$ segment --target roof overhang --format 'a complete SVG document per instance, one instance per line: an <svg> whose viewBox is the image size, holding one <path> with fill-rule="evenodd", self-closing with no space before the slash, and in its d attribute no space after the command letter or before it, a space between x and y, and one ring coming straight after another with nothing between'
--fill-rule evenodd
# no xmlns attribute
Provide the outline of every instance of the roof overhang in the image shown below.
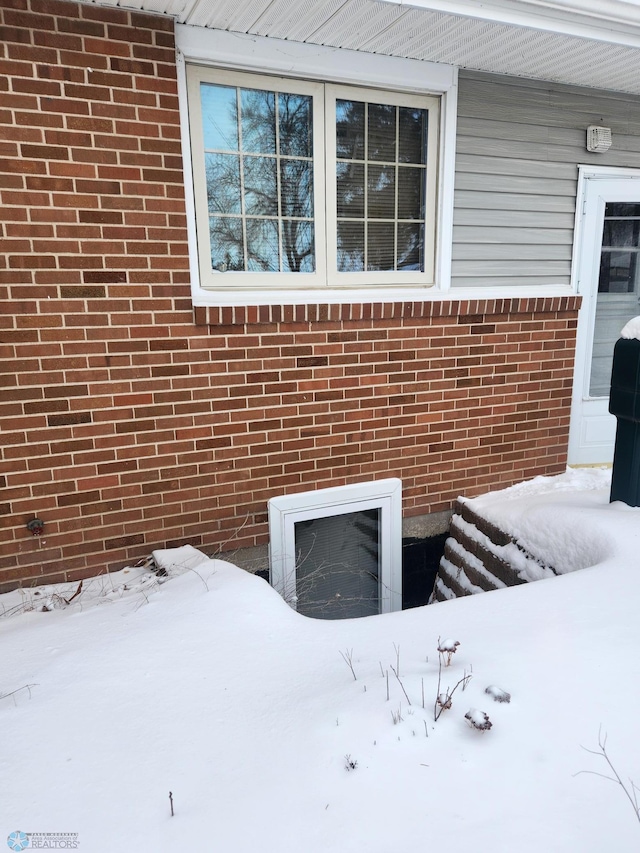
<svg viewBox="0 0 640 853"><path fill-rule="evenodd" d="M453 0L313 0L114 0L97 0L101 5L125 7L173 16L178 23L271 38L447 64L457 67L631 93L640 94L640 0Z"/></svg>

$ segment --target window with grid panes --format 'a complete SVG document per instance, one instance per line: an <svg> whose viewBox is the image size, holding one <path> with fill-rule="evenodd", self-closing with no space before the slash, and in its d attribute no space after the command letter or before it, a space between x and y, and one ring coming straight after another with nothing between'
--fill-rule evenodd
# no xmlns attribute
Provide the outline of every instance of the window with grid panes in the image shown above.
<svg viewBox="0 0 640 853"><path fill-rule="evenodd" d="M199 258L202 286L210 288L302 288L427 285L433 284L438 98L191 67L188 76Z"/></svg>

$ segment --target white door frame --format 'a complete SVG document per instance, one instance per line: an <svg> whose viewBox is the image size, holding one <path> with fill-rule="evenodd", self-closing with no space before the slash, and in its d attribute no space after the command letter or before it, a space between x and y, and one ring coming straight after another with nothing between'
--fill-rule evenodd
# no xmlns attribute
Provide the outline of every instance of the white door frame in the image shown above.
<svg viewBox="0 0 640 853"><path fill-rule="evenodd" d="M605 203L609 201L624 200L615 198L617 187L623 193L637 184L637 201L640 201L640 169L588 166L582 164L579 168L572 264L572 284L574 291L583 297L578 319L568 458L569 464L607 464L613 460L616 418L608 413L608 398L589 398L589 386L597 294ZM585 415L585 403L589 414Z"/></svg>

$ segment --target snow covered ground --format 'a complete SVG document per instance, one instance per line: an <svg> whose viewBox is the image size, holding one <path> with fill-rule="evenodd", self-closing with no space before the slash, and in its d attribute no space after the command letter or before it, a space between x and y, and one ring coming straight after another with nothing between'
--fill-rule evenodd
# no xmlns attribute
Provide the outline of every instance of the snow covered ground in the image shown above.
<svg viewBox="0 0 640 853"><path fill-rule="evenodd" d="M162 583L140 568L91 580L69 606L61 606L77 586L0 596L0 732L0 845L13 832L31 833L30 848L57 833L75 833L76 848L87 853L203 851L234 853L391 853L415 849L512 853L629 853L640 849L640 824L621 786L583 771L610 774L603 757L589 753L607 733L606 752L629 789L632 778L640 785L640 739L638 735L640 624L640 510L608 502L608 471L577 471L528 483L482 498L483 511L507 525L552 563L583 570L535 583L389 615L334 622L307 619L293 612L265 582L235 567L181 549L167 556L191 566ZM439 669L438 639L460 641L448 667L442 669L440 692L445 693L469 673L473 678L453 692L452 707L433 721ZM476 722L488 715L492 729L478 732L464 718L473 708ZM511 694L511 702L498 702L484 690L491 685ZM72 843L58 835L57 850Z"/></svg>

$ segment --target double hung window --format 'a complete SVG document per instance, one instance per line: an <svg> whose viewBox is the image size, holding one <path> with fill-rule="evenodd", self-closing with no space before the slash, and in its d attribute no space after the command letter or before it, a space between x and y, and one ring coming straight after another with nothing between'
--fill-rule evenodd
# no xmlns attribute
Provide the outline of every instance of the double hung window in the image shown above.
<svg viewBox="0 0 640 853"><path fill-rule="evenodd" d="M314 288L382 285L426 286L433 283L434 266L438 101L435 97L327 84L189 66L188 84L197 235L201 284L208 289Z"/></svg>

